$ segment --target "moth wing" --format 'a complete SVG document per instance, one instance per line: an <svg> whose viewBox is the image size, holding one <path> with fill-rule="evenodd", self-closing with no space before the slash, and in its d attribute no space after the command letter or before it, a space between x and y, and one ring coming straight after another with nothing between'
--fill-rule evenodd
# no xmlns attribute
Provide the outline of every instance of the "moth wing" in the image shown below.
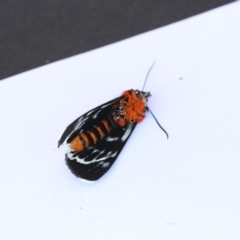
<svg viewBox="0 0 240 240"><path fill-rule="evenodd" d="M65 129L60 138L58 142L58 147L64 143L69 143L71 139L72 139L77 135L78 135L81 130L85 129L94 124L92 123L96 121L96 119L101 119L106 116L108 115L112 108L112 104L113 104L118 100L121 98L119 97L115 99L114 99L99 106L87 112L78 118L74 121Z"/></svg>
<svg viewBox="0 0 240 240"><path fill-rule="evenodd" d="M70 150L66 155L66 162L69 168L72 172L74 174L78 177L85 180L90 181L96 181L101 177L108 171L115 161L129 138L135 127L136 123L128 124L126 127L122 128L121 127L117 128L109 134L109 135L102 139L96 144L81 152L75 152Z"/></svg>

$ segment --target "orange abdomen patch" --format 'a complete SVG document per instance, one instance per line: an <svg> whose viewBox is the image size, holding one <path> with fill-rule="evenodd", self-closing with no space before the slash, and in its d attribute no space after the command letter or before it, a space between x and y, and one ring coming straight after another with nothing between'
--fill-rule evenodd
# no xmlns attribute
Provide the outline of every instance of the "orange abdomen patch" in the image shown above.
<svg viewBox="0 0 240 240"><path fill-rule="evenodd" d="M81 141L79 136L77 136L71 141L70 145L71 149L77 152L79 152L83 150L84 150L84 146L82 142L83 141Z"/></svg>

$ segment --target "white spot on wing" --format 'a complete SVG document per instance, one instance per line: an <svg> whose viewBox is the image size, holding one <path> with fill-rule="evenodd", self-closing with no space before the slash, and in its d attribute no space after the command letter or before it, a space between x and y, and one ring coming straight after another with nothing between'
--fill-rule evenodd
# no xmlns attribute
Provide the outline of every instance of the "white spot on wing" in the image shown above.
<svg viewBox="0 0 240 240"><path fill-rule="evenodd" d="M114 138L108 137L107 136L106 141L110 142L114 141L118 141L120 139L117 137Z"/></svg>
<svg viewBox="0 0 240 240"><path fill-rule="evenodd" d="M101 109L95 114L94 114L92 118L95 118L93 119L97 118L97 117L99 113L102 109Z"/></svg>
<svg viewBox="0 0 240 240"><path fill-rule="evenodd" d="M92 110L90 111L85 115L88 116L95 110Z"/></svg>
<svg viewBox="0 0 240 240"><path fill-rule="evenodd" d="M101 162L102 167L105 168L109 167L110 163L108 162Z"/></svg>
<svg viewBox="0 0 240 240"><path fill-rule="evenodd" d="M85 160L80 158L77 156L78 157L73 157L73 151L72 153L70 149L69 150L67 154L68 159L71 160L75 160L80 163L83 164L87 165L93 163L97 162L101 162L107 159L115 157L118 152L119 151L115 151L113 154L111 151L107 153L104 157L100 158L96 158L104 152L104 150L100 152L99 151L99 155L95 157L95 158L90 161L85 161Z"/></svg>
<svg viewBox="0 0 240 240"><path fill-rule="evenodd" d="M128 137L130 134L132 130L133 126L132 124L129 124L124 134L121 139L121 141L125 141Z"/></svg>
<svg viewBox="0 0 240 240"><path fill-rule="evenodd" d="M98 110L96 114L93 114L95 115L91 118L97 118L98 115L101 110L102 112L102 109L110 105L111 104L113 103L111 102L102 106L101 107L99 110L99 112Z"/></svg>
<svg viewBox="0 0 240 240"><path fill-rule="evenodd" d="M115 157L117 153L117 151L111 155L111 157Z"/></svg>

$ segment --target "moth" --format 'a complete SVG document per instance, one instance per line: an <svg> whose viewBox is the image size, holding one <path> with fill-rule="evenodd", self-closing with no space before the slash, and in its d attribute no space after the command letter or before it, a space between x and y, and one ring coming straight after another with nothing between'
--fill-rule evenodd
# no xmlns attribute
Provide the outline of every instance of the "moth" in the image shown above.
<svg viewBox="0 0 240 240"><path fill-rule="evenodd" d="M73 174L82 179L90 182L95 181L102 177L111 167L117 158L133 131L138 123L140 123L145 117L147 112L150 111L160 128L168 135L166 131L161 126L147 105L148 100L151 95L150 92L146 92L132 89L126 91L120 96L93 109L87 112L78 118L67 127L61 136L58 142L58 146L66 143L68 147L68 151L66 154L66 163ZM147 74L144 85L152 68L153 64Z"/></svg>

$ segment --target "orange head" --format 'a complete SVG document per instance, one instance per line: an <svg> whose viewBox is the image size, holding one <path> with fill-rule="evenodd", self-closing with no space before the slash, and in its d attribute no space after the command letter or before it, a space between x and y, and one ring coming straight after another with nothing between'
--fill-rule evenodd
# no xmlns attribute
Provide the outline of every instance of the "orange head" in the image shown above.
<svg viewBox="0 0 240 240"><path fill-rule="evenodd" d="M113 115L116 122L122 127L126 125L128 123L138 123L142 121L145 116L147 111L148 111L147 103L148 99L151 95L150 92L145 92L137 90L128 90L123 93L123 95L120 99L120 101L118 107L114 109Z"/></svg>

